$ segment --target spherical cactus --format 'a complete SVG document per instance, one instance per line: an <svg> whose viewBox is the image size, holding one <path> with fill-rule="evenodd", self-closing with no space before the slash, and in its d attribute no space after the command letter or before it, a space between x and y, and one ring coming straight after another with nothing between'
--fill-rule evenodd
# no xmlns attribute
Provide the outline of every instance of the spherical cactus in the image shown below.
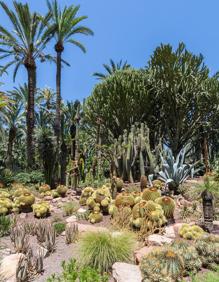
<svg viewBox="0 0 219 282"><path fill-rule="evenodd" d="M27 194L25 195L30 194L32 193L27 189L25 188L19 188L17 189L14 191L13 190L12 197L15 198L16 198L24 194Z"/></svg>
<svg viewBox="0 0 219 282"><path fill-rule="evenodd" d="M34 195L28 192L29 193L24 193L24 194L20 196L15 198L14 201L15 207L16 207L21 211L30 211L33 209L31 208L35 201L35 199Z"/></svg>
<svg viewBox="0 0 219 282"><path fill-rule="evenodd" d="M147 177L148 176L142 175L140 179L140 188L142 192L147 186L147 181L148 181Z"/></svg>
<svg viewBox="0 0 219 282"><path fill-rule="evenodd" d="M117 207L124 206L128 206L133 207L135 203L134 198L130 193L126 192L122 192L121 194L117 195L116 199L115 200L115 204Z"/></svg>
<svg viewBox="0 0 219 282"><path fill-rule="evenodd" d="M175 208L175 203L173 199L167 196L162 196L164 197L160 197L155 200L155 202L160 205L161 205L161 206L164 211L164 215L167 217L165 218L173 218L173 216Z"/></svg>
<svg viewBox="0 0 219 282"><path fill-rule="evenodd" d="M124 184L122 179L120 178L116 178L116 184L117 192L121 192L122 189Z"/></svg>
<svg viewBox="0 0 219 282"><path fill-rule="evenodd" d="M110 204L108 208L108 212L110 216L111 215L113 218L115 216L118 211L118 209L114 204Z"/></svg>
<svg viewBox="0 0 219 282"><path fill-rule="evenodd" d="M131 221L132 225L138 229L140 229L140 227L141 227L143 222L143 218L139 218L133 219L132 217Z"/></svg>
<svg viewBox="0 0 219 282"><path fill-rule="evenodd" d="M164 184L165 183L158 179L154 180L152 183L153 187L160 190L163 186Z"/></svg>
<svg viewBox="0 0 219 282"><path fill-rule="evenodd" d="M48 184L44 184L39 187L39 191L40 193L44 193L51 190L50 186Z"/></svg>
<svg viewBox="0 0 219 282"><path fill-rule="evenodd" d="M48 203L46 202L39 202L41 203L33 204L32 206L34 215L38 218L42 218L47 216L48 215L50 211L50 207Z"/></svg>
<svg viewBox="0 0 219 282"><path fill-rule="evenodd" d="M10 198L11 197L10 193L9 193L5 191L0 191L0 198Z"/></svg>
<svg viewBox="0 0 219 282"><path fill-rule="evenodd" d="M204 233L204 230L198 226L197 225L193 225L193 226L187 224L183 224L179 231L179 235L183 238L189 240L195 240L200 238L203 237Z"/></svg>
<svg viewBox="0 0 219 282"><path fill-rule="evenodd" d="M51 192L51 196L54 198L58 198L60 196L58 192L56 190L52 190Z"/></svg>
<svg viewBox="0 0 219 282"><path fill-rule="evenodd" d="M92 212L89 216L89 221L94 224L94 223L98 223L102 221L103 219L103 214L97 211Z"/></svg>
<svg viewBox="0 0 219 282"><path fill-rule="evenodd" d="M86 205L91 209L93 209L95 207L96 203L93 197L89 197L86 201Z"/></svg>
<svg viewBox="0 0 219 282"><path fill-rule="evenodd" d="M0 203L0 217L2 215L6 215L9 211L6 207L2 206L1 205Z"/></svg>
<svg viewBox="0 0 219 282"><path fill-rule="evenodd" d="M61 197L65 197L66 193L67 193L68 189L65 185L59 185L56 189L56 190Z"/></svg>
<svg viewBox="0 0 219 282"><path fill-rule="evenodd" d="M147 201L151 200L154 201L161 196L161 194L159 190L155 188L151 187L153 188L146 188L143 192L142 199Z"/></svg>

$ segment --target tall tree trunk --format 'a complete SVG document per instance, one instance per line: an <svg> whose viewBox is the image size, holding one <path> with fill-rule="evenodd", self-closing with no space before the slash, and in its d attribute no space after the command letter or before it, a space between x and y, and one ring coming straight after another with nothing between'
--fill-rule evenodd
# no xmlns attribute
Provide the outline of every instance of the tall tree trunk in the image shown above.
<svg viewBox="0 0 219 282"><path fill-rule="evenodd" d="M7 154L7 158L6 162L7 168L12 169L13 167L13 146L16 135L16 129L15 127L11 127L9 131L8 143Z"/></svg>
<svg viewBox="0 0 219 282"><path fill-rule="evenodd" d="M61 94L61 67L62 53L64 49L64 48L61 42L57 42L57 44L55 46L55 50L57 55L56 58L56 105L56 109L55 124L54 129L56 138L57 146L56 151L57 149L56 156L56 163L55 167L56 175L56 182L60 182L61 175L60 166L60 147L61 127L61 99L62 101Z"/></svg>
<svg viewBox="0 0 219 282"><path fill-rule="evenodd" d="M209 151L208 144L207 135L205 132L203 135L202 145L203 157L203 158L205 166L206 173L209 173L210 171L209 156Z"/></svg>
<svg viewBox="0 0 219 282"><path fill-rule="evenodd" d="M33 58L31 54L30 56L26 58L25 63L24 63L27 70L28 76L28 94L27 111L26 115L27 129L27 165L28 169L33 168L34 162L34 144L33 140L34 126L35 121L34 112L34 103L36 87L36 66L34 58Z"/></svg>

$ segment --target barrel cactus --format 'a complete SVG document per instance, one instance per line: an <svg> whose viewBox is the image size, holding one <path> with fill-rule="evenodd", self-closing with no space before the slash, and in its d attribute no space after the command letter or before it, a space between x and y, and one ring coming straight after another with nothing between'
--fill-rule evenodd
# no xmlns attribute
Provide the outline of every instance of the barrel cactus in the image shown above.
<svg viewBox="0 0 219 282"><path fill-rule="evenodd" d="M68 189L65 185L59 185L56 189L57 193L62 197L65 197L66 193L67 193Z"/></svg>
<svg viewBox="0 0 219 282"><path fill-rule="evenodd" d="M51 190L50 186L48 184L44 184L39 187L39 191L40 193L44 193Z"/></svg>
<svg viewBox="0 0 219 282"><path fill-rule="evenodd" d="M115 200L115 204L117 207L124 206L128 206L133 207L135 203L135 200L131 193L125 192L123 192L118 195L117 196Z"/></svg>
<svg viewBox="0 0 219 282"><path fill-rule="evenodd" d="M160 191L156 188L152 187L153 188L148 188L144 189L142 196L142 199L147 201L151 200L153 201L160 197L161 195Z"/></svg>
<svg viewBox="0 0 219 282"><path fill-rule="evenodd" d="M203 237L204 233L204 230L200 227L196 225L192 225L192 226L187 224L183 224L179 231L179 235L183 238L189 240L195 240L200 238Z"/></svg>
<svg viewBox="0 0 219 282"><path fill-rule="evenodd" d="M34 214L37 218L41 218L45 217L49 214L50 210L50 205L46 202L42 202L44 201L37 203L32 205L33 210Z"/></svg>
<svg viewBox="0 0 219 282"><path fill-rule="evenodd" d="M173 216L175 208L175 204L174 200L170 197L166 196L162 196L164 197L160 197L155 200L156 203L160 205L161 205L162 209L164 210L164 214L166 218L173 218Z"/></svg>

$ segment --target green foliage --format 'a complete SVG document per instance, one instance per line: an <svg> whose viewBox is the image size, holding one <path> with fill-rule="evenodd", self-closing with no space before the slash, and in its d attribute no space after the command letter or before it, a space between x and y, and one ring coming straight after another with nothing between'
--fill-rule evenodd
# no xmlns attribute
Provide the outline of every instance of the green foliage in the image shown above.
<svg viewBox="0 0 219 282"><path fill-rule="evenodd" d="M83 265L92 267L99 270L102 273L110 271L113 264L114 263L119 261L128 262L131 260L133 250L135 241L132 235L128 233L114 234L116 235L106 232L88 232L80 239L80 246L79 250L81 262Z"/></svg>
<svg viewBox="0 0 219 282"><path fill-rule="evenodd" d="M60 235L64 230L65 232L66 224L65 222L64 222L57 222L53 224L53 226L55 230L57 235Z"/></svg>
<svg viewBox="0 0 219 282"><path fill-rule="evenodd" d="M67 216L71 215L77 212L77 211L80 207L79 203L76 201L72 201L64 203L62 207L65 214Z"/></svg>
<svg viewBox="0 0 219 282"><path fill-rule="evenodd" d="M4 237L3 236L9 235L10 231L11 223L10 217L2 215L0 217L0 237Z"/></svg>
<svg viewBox="0 0 219 282"><path fill-rule="evenodd" d="M219 282L219 268L217 265L216 271L210 271L206 273L198 274L194 277L194 275L191 275L192 281L193 282Z"/></svg>
<svg viewBox="0 0 219 282"><path fill-rule="evenodd" d="M183 224L179 231L179 235L183 238L189 240L193 240L200 239L204 234L204 230L200 227L196 225L192 225L192 226L188 224Z"/></svg>
<svg viewBox="0 0 219 282"><path fill-rule="evenodd" d="M158 204L161 205L162 209L164 210L164 214L166 218L173 218L173 216L175 208L175 203L173 199L169 197L165 196L163 197L158 198L154 201Z"/></svg>
<svg viewBox="0 0 219 282"><path fill-rule="evenodd" d="M21 172L15 175L14 180L17 182L24 184L28 184L32 183L35 184L44 182L44 177L41 171L34 171L30 172Z"/></svg>
<svg viewBox="0 0 219 282"><path fill-rule="evenodd" d="M77 263L76 260L72 259L67 263L62 261L62 272L60 275L54 274L49 278L48 277L47 282L74 282L78 281L79 282L107 282L108 280L108 276L106 275L102 275L97 271L94 269L90 267L82 267L80 268Z"/></svg>

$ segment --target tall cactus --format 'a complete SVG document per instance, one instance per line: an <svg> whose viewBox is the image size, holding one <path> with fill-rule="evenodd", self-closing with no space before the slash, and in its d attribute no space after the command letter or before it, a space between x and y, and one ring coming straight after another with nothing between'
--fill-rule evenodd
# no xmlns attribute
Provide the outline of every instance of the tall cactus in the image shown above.
<svg viewBox="0 0 219 282"><path fill-rule="evenodd" d="M127 130L125 130L122 136L115 140L113 146L113 161L116 168L116 174L124 180L126 181L133 182L140 179L140 177L149 173L153 173L156 169L158 164L158 160L157 156L151 149L149 136L150 132L145 122L140 124L136 123L131 127L129 134ZM155 152L156 152L162 148L155 148Z"/></svg>

